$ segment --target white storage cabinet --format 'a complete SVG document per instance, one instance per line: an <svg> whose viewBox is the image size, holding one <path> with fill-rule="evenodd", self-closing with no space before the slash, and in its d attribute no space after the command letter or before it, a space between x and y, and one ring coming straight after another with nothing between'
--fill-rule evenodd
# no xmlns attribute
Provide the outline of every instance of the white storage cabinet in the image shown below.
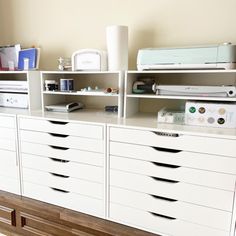
<svg viewBox="0 0 236 236"><path fill-rule="evenodd" d="M23 116L19 118L19 126L20 148L22 172L22 195L60 206L100 217L104 217L105 211L105 168L105 160L104 125L88 123L73 122L68 120L58 120Z"/></svg>
<svg viewBox="0 0 236 236"><path fill-rule="evenodd" d="M17 138L17 129L16 116L14 115L9 115L1 114L0 117L0 159L1 163L0 168L0 189L4 191L10 192L16 194L20 194L20 185L19 170L19 166Z"/></svg>
<svg viewBox="0 0 236 236"><path fill-rule="evenodd" d="M165 235L182 236L197 236L201 235L208 236L227 236L234 235L235 227L235 213L234 209L235 201L236 166L236 158L235 149L236 141L235 137L230 138L224 138L201 135L195 133L179 132L165 132L155 129L132 128L121 126L108 126L109 144L108 148L109 156L109 188L108 197L109 201L108 218L112 220L159 234Z"/></svg>

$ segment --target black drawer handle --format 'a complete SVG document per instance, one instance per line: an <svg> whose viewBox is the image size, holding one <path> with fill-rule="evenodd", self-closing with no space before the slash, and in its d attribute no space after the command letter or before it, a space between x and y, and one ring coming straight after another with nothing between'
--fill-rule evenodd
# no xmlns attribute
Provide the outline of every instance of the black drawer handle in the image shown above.
<svg viewBox="0 0 236 236"><path fill-rule="evenodd" d="M166 201L173 202L177 202L178 200L164 197L150 194L150 196L156 199L165 200Z"/></svg>
<svg viewBox="0 0 236 236"><path fill-rule="evenodd" d="M58 174L50 172L48 172L52 175L58 177L65 178L69 178L70 176Z"/></svg>
<svg viewBox="0 0 236 236"><path fill-rule="evenodd" d="M66 163L71 162L69 160L65 160L56 158L49 158L53 161L62 163Z"/></svg>
<svg viewBox="0 0 236 236"><path fill-rule="evenodd" d="M153 164L157 166L168 168L175 169L182 167L180 166L174 165L161 163L157 162L150 162Z"/></svg>
<svg viewBox="0 0 236 236"><path fill-rule="evenodd" d="M176 137L174 138L179 137L180 137L180 135L176 133L172 133L160 132L153 131L153 133L159 136L170 137Z"/></svg>
<svg viewBox="0 0 236 236"><path fill-rule="evenodd" d="M157 177L151 176L150 175L151 178L157 181L160 181L169 183L173 183L174 184L179 183L179 181L171 180Z"/></svg>
<svg viewBox="0 0 236 236"><path fill-rule="evenodd" d="M176 218L164 215L155 213L153 212L148 212L152 215L158 217L164 218L170 220L176 220Z"/></svg>
<svg viewBox="0 0 236 236"><path fill-rule="evenodd" d="M51 148L61 150L68 150L69 148L57 146L51 145L49 145Z"/></svg>
<svg viewBox="0 0 236 236"><path fill-rule="evenodd" d="M176 153L182 152L182 150L178 150L174 149L164 148L156 147L152 146L151 148L155 149L155 150L163 152Z"/></svg>
<svg viewBox="0 0 236 236"><path fill-rule="evenodd" d="M56 188L52 187L50 187L52 190L64 193L70 193L70 191L68 191Z"/></svg>
<svg viewBox="0 0 236 236"><path fill-rule="evenodd" d="M65 125L69 123L67 122L57 121L53 121L49 120L50 123L60 125Z"/></svg>
<svg viewBox="0 0 236 236"><path fill-rule="evenodd" d="M69 135L58 134L52 133L47 133L50 135L56 137L65 138L69 136Z"/></svg>

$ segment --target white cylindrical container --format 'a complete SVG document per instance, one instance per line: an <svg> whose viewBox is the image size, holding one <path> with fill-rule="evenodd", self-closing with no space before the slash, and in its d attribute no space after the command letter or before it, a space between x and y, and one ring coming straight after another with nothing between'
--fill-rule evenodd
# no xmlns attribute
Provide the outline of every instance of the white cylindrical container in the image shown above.
<svg viewBox="0 0 236 236"><path fill-rule="evenodd" d="M107 53L108 51L108 70L112 71L117 70L128 70L128 26L114 25L112 26L108 26L106 29Z"/></svg>

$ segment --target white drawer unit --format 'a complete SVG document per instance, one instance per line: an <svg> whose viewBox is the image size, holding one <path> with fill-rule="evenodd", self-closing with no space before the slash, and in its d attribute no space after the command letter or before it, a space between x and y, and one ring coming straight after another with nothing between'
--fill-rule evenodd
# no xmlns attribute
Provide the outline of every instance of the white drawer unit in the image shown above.
<svg viewBox="0 0 236 236"><path fill-rule="evenodd" d="M161 148L168 148L172 149L190 151L211 154L221 155L225 156L236 157L236 153L234 149L236 143L236 139L224 139L208 137L197 136L184 134L172 133L167 133L155 131L140 130L132 129L121 128L111 127L110 130L110 140L120 142L130 143L142 145L153 146Z"/></svg>
<svg viewBox="0 0 236 236"><path fill-rule="evenodd" d="M81 179L88 180L100 183L104 182L103 181L104 176L103 173L103 168L101 167L90 165L73 162L66 160L55 158L51 158L22 153L22 166L25 167L38 170L54 173L73 177Z"/></svg>
<svg viewBox="0 0 236 236"><path fill-rule="evenodd" d="M147 161L158 163L163 163L176 166L189 167L193 169L197 169L220 172L225 173L236 175L236 158L234 158L218 155L185 151L173 149L165 148L161 148L153 146L146 146L133 144L116 142L110 141L110 154L112 155L131 158L132 159Z"/></svg>
<svg viewBox="0 0 236 236"><path fill-rule="evenodd" d="M77 211L79 211L88 214L94 215L99 217L103 217L104 215L104 204L103 200L99 200L99 199L86 196L78 194L76 194L66 190L38 185L32 183L26 182L24 182L23 194L24 196L32 198L49 203L71 209Z"/></svg>
<svg viewBox="0 0 236 236"><path fill-rule="evenodd" d="M236 153L234 149L236 142L234 139L227 139L211 137L206 137L177 133L165 133L154 130L133 129L129 128L109 126L108 130L109 138L109 144L108 148L109 152L109 207L108 214L110 219L118 222L123 223L156 233L165 235L182 236L197 236L201 235L208 236L216 235L223 236L230 236L234 230L234 214L233 210L235 198L236 170Z"/></svg>
<svg viewBox="0 0 236 236"><path fill-rule="evenodd" d="M167 198L159 197L154 195L137 192L115 187L111 187L110 192L110 200L112 203L119 204L133 208L137 208L144 211L148 212L152 212L161 215L165 216L179 219L215 228L228 231L230 230L232 214L231 212L224 211L213 208L205 207L195 204L190 204L186 202L182 201L174 200Z"/></svg>
<svg viewBox="0 0 236 236"><path fill-rule="evenodd" d="M16 128L15 118L11 116L5 115L1 115L0 118L0 127L8 128L12 128L12 129Z"/></svg>
<svg viewBox="0 0 236 236"><path fill-rule="evenodd" d="M16 129L12 128L0 127L0 149L10 150L11 151L16 151Z"/></svg>
<svg viewBox="0 0 236 236"><path fill-rule="evenodd" d="M33 143L26 142L22 141L21 144L21 149L22 153L29 154L44 156L66 160L81 163L94 165L103 167L104 163L104 155L103 153L99 153L88 151L84 151L76 149L69 148L58 146L49 145Z"/></svg>
<svg viewBox="0 0 236 236"><path fill-rule="evenodd" d="M20 192L20 180L13 177L14 178L5 176L0 176L0 190L1 190L9 192L16 194L20 194L21 190Z"/></svg>
<svg viewBox="0 0 236 236"><path fill-rule="evenodd" d="M75 122L71 122L67 120L50 120L34 117L20 117L19 124L20 148L22 172L22 187L23 195L29 197L67 208L102 217L105 217L105 160L104 125L102 125Z"/></svg>
<svg viewBox="0 0 236 236"><path fill-rule="evenodd" d="M31 131L21 130L20 132L21 140L27 142L43 144L54 146L64 147L69 148L83 150L97 152L103 153L104 151L104 142L103 140L99 140L93 139L74 136L69 135L65 135L58 133L47 133Z"/></svg>
<svg viewBox="0 0 236 236"><path fill-rule="evenodd" d="M114 156L110 156L110 165L111 169L119 170L148 176L181 182L203 186L208 187L216 188L228 191L234 192L235 186L235 179L236 181L235 175L232 175L214 172L185 167L154 162L151 162L126 158L122 157Z"/></svg>
<svg viewBox="0 0 236 236"><path fill-rule="evenodd" d="M162 197L169 198L175 200L179 200L198 205L210 207L222 210L231 212L233 204L234 196L234 192L227 191L190 184L183 182L174 181L150 176L146 176L120 171L114 170L110 170L110 185L145 193Z"/></svg>
<svg viewBox="0 0 236 236"><path fill-rule="evenodd" d="M0 190L6 191L17 194L20 194L20 186L19 169L19 165L17 145L17 139L16 120L16 116L14 115L0 115L0 163L1 161L0 168Z"/></svg>
<svg viewBox="0 0 236 236"><path fill-rule="evenodd" d="M65 121L52 120L27 118L23 117L25 118L20 118L19 125L20 123L20 129L23 130L31 130L50 133L55 133L60 132L60 134L84 137L95 139L104 139L103 128L101 125L84 124Z"/></svg>
<svg viewBox="0 0 236 236"><path fill-rule="evenodd" d="M58 189L62 189L62 190L87 196L100 199L103 199L103 184L85 180L80 179L65 175L49 172L40 171L27 168L23 168L24 177L23 181L45 186Z"/></svg>
<svg viewBox="0 0 236 236"><path fill-rule="evenodd" d="M119 221L132 226L136 227L159 234L163 235L180 236L190 236L188 235L195 236L229 236L229 231L219 230L214 228L206 227L201 225L190 223L190 222L170 217L169 218L155 213L151 212L144 211L112 203L110 206L110 215L111 219L119 220Z"/></svg>

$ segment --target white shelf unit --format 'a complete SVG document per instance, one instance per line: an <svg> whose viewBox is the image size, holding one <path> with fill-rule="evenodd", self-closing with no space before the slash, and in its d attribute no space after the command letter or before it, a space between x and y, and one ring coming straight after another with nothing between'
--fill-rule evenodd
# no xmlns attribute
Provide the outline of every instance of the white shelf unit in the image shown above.
<svg viewBox="0 0 236 236"><path fill-rule="evenodd" d="M114 116L119 117L123 117L123 102L124 104L123 88L124 84L123 79L123 73L118 71L111 72L105 71L100 72L100 71L93 72L77 71L41 71L41 81L42 103L42 110L45 110L45 106L50 105L62 103L77 102L82 102L85 106L83 113L86 111L91 112L91 110L103 112L105 116L108 112L105 112L105 106L118 106L118 113L114 113ZM74 79L74 89L72 92L68 92L60 91L60 79L66 79L70 79L68 78ZM59 87L59 91L45 91L45 80L54 80L58 82ZM84 92L80 90L88 87L90 87L94 90L96 86L100 89L104 89L109 88L118 89L119 92L116 94L111 94L99 91L89 91Z"/></svg>
<svg viewBox="0 0 236 236"><path fill-rule="evenodd" d="M148 114L156 120L158 110L164 107L174 109L184 108L185 101L188 100L216 101L225 102L236 102L236 97L223 97L189 96L174 96L166 95L144 94L132 94L132 88L134 81L141 80L150 79L154 80L157 84L164 85L204 85L208 86L215 85L236 85L236 70L162 70L158 71L127 71L125 77L125 82L124 115L125 118L132 118L139 117L143 113Z"/></svg>
<svg viewBox="0 0 236 236"><path fill-rule="evenodd" d="M38 71L0 71L0 80L19 81L27 81L28 89L28 91L26 91L28 100L28 106L28 110L32 111L32 110L36 110L41 109L41 101L40 82L40 72ZM12 109L16 111L15 108L9 108L9 112ZM27 110L27 109L18 109L21 110Z"/></svg>

